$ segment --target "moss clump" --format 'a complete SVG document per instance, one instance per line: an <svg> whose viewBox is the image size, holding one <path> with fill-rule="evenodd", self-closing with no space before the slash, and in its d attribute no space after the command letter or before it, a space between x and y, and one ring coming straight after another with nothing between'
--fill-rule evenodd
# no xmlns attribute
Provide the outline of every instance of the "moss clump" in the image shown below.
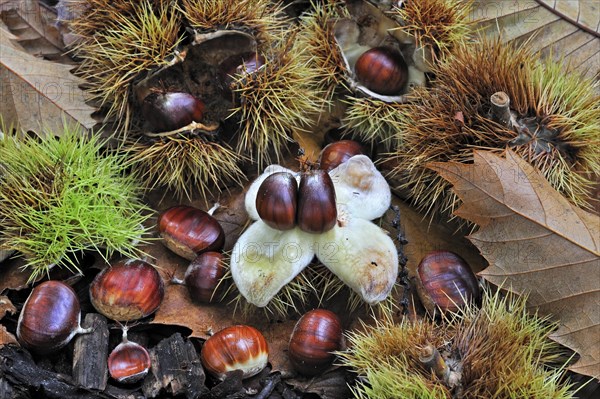
<svg viewBox="0 0 600 399"><path fill-rule="evenodd" d="M55 264L77 270L77 266L66 254L82 250L95 249L105 257L110 257L115 251L131 257L136 255L136 246L145 230L143 223L150 217L150 212L139 199L140 188L135 177L126 173L127 164L122 157L111 153L103 153L104 142L96 135L85 137L84 133L76 128L65 127L63 132L46 132L46 136L42 139L20 135L15 136L7 135L0 141L0 219L4 227L0 232L0 249L18 250L26 259L26 266L31 272L30 280L36 279L40 274L47 273L50 266ZM60 137L55 137L54 133L59 133Z"/></svg>

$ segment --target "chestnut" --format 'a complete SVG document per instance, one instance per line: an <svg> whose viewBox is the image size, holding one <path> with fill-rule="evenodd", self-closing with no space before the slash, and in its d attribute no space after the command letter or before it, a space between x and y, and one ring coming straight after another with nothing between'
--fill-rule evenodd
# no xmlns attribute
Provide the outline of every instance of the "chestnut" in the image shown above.
<svg viewBox="0 0 600 399"><path fill-rule="evenodd" d="M330 230L335 226L337 219L336 197L333 182L327 171L323 170L311 170L303 173L300 181L298 198L297 221L298 227L303 231L316 234L325 232Z"/></svg>
<svg viewBox="0 0 600 399"><path fill-rule="evenodd" d="M75 292L69 285L59 281L46 281L33 289L26 301L19 316L16 333L20 344L31 351L41 354L48 354L59 350L68 344L77 333L88 333L92 329L83 329L80 324L81 315L79 301Z"/></svg>
<svg viewBox="0 0 600 399"><path fill-rule="evenodd" d="M265 57L255 52L247 52L240 54L231 56L226 59L220 64L219 68L221 72L222 79L227 89L233 81L235 75L240 75L251 74L258 70L262 66L266 63Z"/></svg>
<svg viewBox="0 0 600 399"><path fill-rule="evenodd" d="M138 343L132 342L127 339L127 328L123 327L123 333L122 342L113 349L108 358L108 368L111 378L121 383L134 383L144 378L150 369L151 363L151 359L147 350Z"/></svg>
<svg viewBox="0 0 600 399"><path fill-rule="evenodd" d="M91 303L98 312L111 319L118 321L130 321L145 317L155 312L162 302L165 290L163 281L157 270L150 264L142 260L122 260L106 268L96 275L89 288Z"/></svg>
<svg viewBox="0 0 600 399"><path fill-rule="evenodd" d="M277 172L268 176L261 184L258 190L256 200L256 208L259 215L264 222L271 227L278 230L288 230L294 228L296 224L298 185L294 176L287 172Z"/></svg>
<svg viewBox="0 0 600 399"><path fill-rule="evenodd" d="M427 311L431 314L435 314L438 310L442 312L455 312L469 302L478 302L480 297L480 291L478 282L472 270L465 260L455 253L448 251L432 251L424 256L417 267L416 283L418 295Z"/></svg>
<svg viewBox="0 0 600 399"><path fill-rule="evenodd" d="M188 267L185 274L184 282L193 301L201 303L211 303L219 301L222 297L225 286L221 283L226 272L226 268L223 261L223 254L212 251L203 253L193 260Z"/></svg>
<svg viewBox="0 0 600 399"><path fill-rule="evenodd" d="M357 80L370 90L382 95L395 95L400 94L407 82L408 78L408 67L403 57L400 52L390 47L384 46L372 48L364 52L357 60L355 66L355 72Z"/></svg>
<svg viewBox="0 0 600 399"><path fill-rule="evenodd" d="M332 170L355 155L364 154L363 148L361 144L353 140L339 140L331 143L324 147L320 154L318 162L319 168L328 171Z"/></svg>
<svg viewBox="0 0 600 399"><path fill-rule="evenodd" d="M327 369L333 362L335 358L334 352L342 349L343 339L343 332L340 319L336 314L328 310L322 309L315 309L306 313L298 320L291 335L289 346L289 358L295 370L302 374L309 376L313 376L321 373Z"/></svg>
<svg viewBox="0 0 600 399"><path fill-rule="evenodd" d="M189 206L179 205L170 208L161 213L158 219L158 231L163 239L163 243L173 252L191 261L196 258L196 256L205 251L219 251L223 248L225 240L225 234L219 222L209 213L197 208Z"/></svg>
<svg viewBox="0 0 600 399"><path fill-rule="evenodd" d="M154 92L144 98L141 108L142 116L152 132L163 132L175 130L186 126L193 122L200 122L203 116L204 108L204 102L188 93L182 92L165 92L167 93Z"/></svg>
<svg viewBox="0 0 600 399"><path fill-rule="evenodd" d="M266 367L268 359L268 345L262 333L253 327L245 325L235 325L221 330L208 338L202 347L200 356L202 364L209 373L221 380L225 379L227 373L234 370L242 370L243 374L242 378L247 378L259 373Z"/></svg>

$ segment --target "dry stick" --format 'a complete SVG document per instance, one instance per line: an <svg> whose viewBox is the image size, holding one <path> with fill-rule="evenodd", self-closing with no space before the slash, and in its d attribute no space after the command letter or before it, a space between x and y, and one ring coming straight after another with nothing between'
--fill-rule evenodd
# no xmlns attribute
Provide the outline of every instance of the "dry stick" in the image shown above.
<svg viewBox="0 0 600 399"><path fill-rule="evenodd" d="M491 118L495 121L499 123L508 128L512 128L513 124L510 109L510 98L506 92L500 91L491 95L490 100L492 105L491 112Z"/></svg>

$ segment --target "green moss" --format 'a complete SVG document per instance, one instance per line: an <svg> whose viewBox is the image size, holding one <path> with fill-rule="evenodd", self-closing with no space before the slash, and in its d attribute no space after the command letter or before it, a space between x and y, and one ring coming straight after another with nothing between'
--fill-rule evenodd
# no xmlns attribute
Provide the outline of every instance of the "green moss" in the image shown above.
<svg viewBox="0 0 600 399"><path fill-rule="evenodd" d="M123 157L110 153L102 155L104 144L96 134L86 137L79 129L66 127L58 139L49 131L43 139L24 136L5 136L0 142L0 219L4 228L0 233L0 248L18 250L26 259L26 266L31 272L30 281L47 271L54 264L78 270L66 254L87 249L95 249L105 257L109 257L117 251L126 256L136 256L135 247L145 230L143 224L151 214L139 199L140 188L135 177L126 173L127 165Z"/></svg>

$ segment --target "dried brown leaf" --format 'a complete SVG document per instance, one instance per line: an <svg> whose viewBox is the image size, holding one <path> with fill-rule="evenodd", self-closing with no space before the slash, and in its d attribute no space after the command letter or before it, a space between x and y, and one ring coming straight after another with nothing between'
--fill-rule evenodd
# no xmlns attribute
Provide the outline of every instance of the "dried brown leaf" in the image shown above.
<svg viewBox="0 0 600 399"><path fill-rule="evenodd" d="M596 0L579 0L567 1L545 0L522 0L493 2L476 0L470 15L477 22L476 29L480 30L484 35L495 37L499 35L503 41L521 43L528 40L533 50L538 52L544 57L548 57L557 60L563 59L573 70L591 78L600 73L600 8Z"/></svg>
<svg viewBox="0 0 600 399"><path fill-rule="evenodd" d="M71 66L65 65L37 58L21 50L10 42L10 36L0 32L0 44L2 48L2 54L0 68L0 107L2 111L2 118L5 125L18 126L26 131L30 130L37 132L47 129L53 131L56 135L63 131L65 122L70 125L77 123L89 129L97 123L90 115L96 110L85 103L86 98L85 93L78 87L83 81L70 73Z"/></svg>
<svg viewBox="0 0 600 399"><path fill-rule="evenodd" d="M7 314L5 313L10 313L11 315L15 314L17 310L8 297L4 295L0 295L0 320Z"/></svg>
<svg viewBox="0 0 600 399"><path fill-rule="evenodd" d="M510 150L503 157L484 151L474 151L474 164L449 163L434 163L429 166L454 185L454 189L463 203L455 214L480 226L480 230L468 237L479 249L491 265L479 274L492 283L529 296L529 305L546 315L552 315L560 324L560 328L550 337L580 354L578 361L570 366L571 371L597 378L600 374L600 226L600 217L577 208L553 189L540 173Z"/></svg>
<svg viewBox="0 0 600 399"><path fill-rule="evenodd" d="M69 58L65 56L64 46L56 25L56 20L57 16L55 11L38 0L22 0L18 1L13 0L0 2L0 18L11 33L15 34L15 39L25 48L28 53L37 56L41 56L49 59L69 62Z"/></svg>

